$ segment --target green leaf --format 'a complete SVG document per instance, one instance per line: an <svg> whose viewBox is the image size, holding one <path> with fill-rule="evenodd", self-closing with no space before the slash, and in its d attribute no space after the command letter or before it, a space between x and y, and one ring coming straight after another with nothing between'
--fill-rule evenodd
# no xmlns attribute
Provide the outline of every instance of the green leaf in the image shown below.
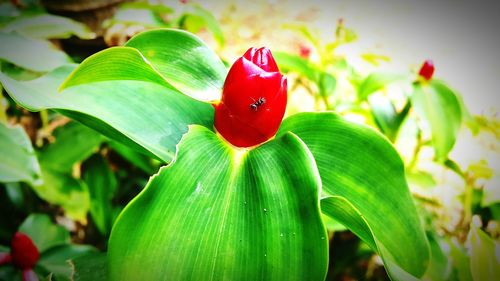
<svg viewBox="0 0 500 281"><path fill-rule="evenodd" d="M472 276L474 281L483 281L494 280L500 276L500 258L497 253L500 253L500 244L496 242L480 229L481 222L479 217L475 216L471 225L471 229L469 234L470 244L470 265Z"/></svg>
<svg viewBox="0 0 500 281"><path fill-rule="evenodd" d="M451 262L441 248L438 238L435 234L428 234L428 239L431 251L431 258L428 269L425 276L429 280L449 280L450 275L451 271L450 262Z"/></svg>
<svg viewBox="0 0 500 281"><path fill-rule="evenodd" d="M70 243L70 237L68 231L61 226L55 224L51 221L49 216L44 214L31 214L21 225L19 228L19 231L28 235L32 239L34 243L37 247L40 253L41 253L55 246L66 244Z"/></svg>
<svg viewBox="0 0 500 281"><path fill-rule="evenodd" d="M472 276L470 268L470 258L456 243L452 241L448 241L450 248L450 255L451 261L453 265L454 272L456 276L459 281L473 281Z"/></svg>
<svg viewBox="0 0 500 281"><path fill-rule="evenodd" d="M159 165L157 163L156 165L152 163L152 159L143 154L139 153L120 143L114 141L109 143L109 147L112 149L123 158L147 174L150 175L154 173L158 170ZM155 162L158 163L158 161Z"/></svg>
<svg viewBox="0 0 500 281"><path fill-rule="evenodd" d="M220 100L223 85L227 72L226 68L218 56L200 39L192 34L184 31L172 29L159 29L141 33L127 42L126 46L137 49L166 80L180 91L185 94L199 100L206 101Z"/></svg>
<svg viewBox="0 0 500 281"><path fill-rule="evenodd" d="M87 161L85 163L84 170L85 172L83 177L88 187L90 198L90 213L99 231L104 235L108 234L111 229L112 221L112 210L111 199L112 199L117 187L117 182L113 172L107 162L101 156L96 154Z"/></svg>
<svg viewBox="0 0 500 281"><path fill-rule="evenodd" d="M334 113L326 112L324 113L300 113L285 119L279 131L278 136L291 131L304 141L314 156L321 176L325 197L321 202L323 211L350 229L381 255L390 276L396 280L405 280L411 276L420 277L425 272L429 258L428 243L405 180L403 163L392 145L382 136L371 128L346 121Z"/></svg>
<svg viewBox="0 0 500 281"><path fill-rule="evenodd" d="M0 160L0 182L17 182L22 181L31 184L36 184L40 183L41 172L40 167L38 162L30 140L22 127L18 125L12 127L0 121Z"/></svg>
<svg viewBox="0 0 500 281"><path fill-rule="evenodd" d="M281 71L287 72L290 71L295 72L313 82L318 81L319 73L313 65L307 60L297 55L287 53L277 51L279 52L273 52L273 55Z"/></svg>
<svg viewBox="0 0 500 281"><path fill-rule="evenodd" d="M203 8L197 4L192 5L188 5L187 10L181 19L180 26L188 31L195 33L199 32L203 27L210 31L213 35L219 46L223 46L225 41L223 33L219 24L216 18L207 10Z"/></svg>
<svg viewBox="0 0 500 281"><path fill-rule="evenodd" d="M456 139L462 120L462 114L460 104L458 99L456 93L442 82L434 79L427 83L414 83L413 87L412 102L416 112L420 118L426 122L430 128L432 136L432 142L435 152L435 157L438 161L442 162L446 160L448 154L454 146Z"/></svg>
<svg viewBox="0 0 500 281"><path fill-rule="evenodd" d="M337 83L337 81L335 77L330 74L326 72L320 72L318 87L319 85L319 91L320 95L327 96L329 96L333 94L335 90Z"/></svg>
<svg viewBox="0 0 500 281"><path fill-rule="evenodd" d="M73 165L86 159L94 152L97 150L104 138L95 131L77 122L73 121L57 129L54 133L55 142L50 144L42 149L39 153L39 161L44 168L63 173L69 173L72 171Z"/></svg>
<svg viewBox="0 0 500 281"><path fill-rule="evenodd" d="M114 47L102 51L91 56L84 60L71 74L64 82L61 86L60 90L73 86L82 84L106 81L127 80L132 80L156 83L168 87L173 88L162 76L159 72L155 70L152 66L142 55L138 50L128 47Z"/></svg>
<svg viewBox="0 0 500 281"><path fill-rule="evenodd" d="M77 245L67 244L54 247L40 254L40 259L36 265L39 266L49 273L53 274L57 281L66 280L72 280L71 277L73 271L72 266L70 263L70 260L97 252L97 251L94 247L86 245Z"/></svg>
<svg viewBox="0 0 500 281"><path fill-rule="evenodd" d="M95 254L78 257L70 261L74 265L73 281L104 281L108 280L107 265L107 255L104 253L97 253Z"/></svg>
<svg viewBox="0 0 500 281"><path fill-rule="evenodd" d="M201 280L324 280L327 268L327 240L318 205L320 181L313 158L303 143L294 134L288 134L249 151L234 148L207 129L200 126L192 126L179 145L175 161L152 178L142 193L127 206L114 225L109 243L108 264L111 280Z"/></svg>
<svg viewBox="0 0 500 281"><path fill-rule="evenodd" d="M62 38L60 39L68 38L75 35L83 39L92 39L96 36L83 23L77 22L71 19L59 16L47 14L34 15L36 16L22 17L18 18L10 22L2 28L2 32L16 32L27 37L43 39L56 38Z"/></svg>
<svg viewBox="0 0 500 281"><path fill-rule="evenodd" d="M401 124L398 119L398 115L394 105L387 97L380 95L374 95L376 94L368 96L368 102L370 106L372 114L378 127L380 128L381 132L389 138L392 142L396 139L397 133Z"/></svg>
<svg viewBox="0 0 500 281"><path fill-rule="evenodd" d="M363 100L367 99L369 95L373 93L382 89L388 85L396 82L400 82L408 79L409 75L407 74L396 73L384 72L374 72L370 74L362 81L357 90L358 94L358 99Z"/></svg>
<svg viewBox="0 0 500 281"><path fill-rule="evenodd" d="M42 172L43 184L32 187L39 197L54 205L60 205L64 210L66 216L75 220L85 221L88 210L89 210L90 204L89 192L84 184L81 180L73 178L70 173L64 173L53 170L49 168L45 168L42 163Z"/></svg>
<svg viewBox="0 0 500 281"><path fill-rule="evenodd" d="M14 64L20 67L39 72L45 72L50 71L60 66L71 62L71 59L62 51L55 49L55 47L47 41L27 38L15 33L8 33L0 32L0 53L0 60L4 60Z"/></svg>
<svg viewBox="0 0 500 281"><path fill-rule="evenodd" d="M75 67L69 66L63 66L46 75L31 81L22 82L14 80L0 73L0 80L7 91L16 102L29 110L36 111L44 109L53 109L90 127L105 135L141 152L154 156L163 161L168 162L173 158L176 145L189 124L200 124L209 128L213 128L213 106L197 101L175 91L154 83L126 80L97 82L70 87L58 94L57 89L62 82Z"/></svg>

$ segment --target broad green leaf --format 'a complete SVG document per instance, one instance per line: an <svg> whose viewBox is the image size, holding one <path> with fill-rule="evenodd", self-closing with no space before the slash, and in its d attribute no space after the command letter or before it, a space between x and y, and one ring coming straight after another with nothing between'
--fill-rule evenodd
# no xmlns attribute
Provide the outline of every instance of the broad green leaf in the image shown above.
<svg viewBox="0 0 500 281"><path fill-rule="evenodd" d="M184 31L172 29L160 29L156 30L148 31L139 34L127 42L126 46L137 49L166 80L180 91L185 94L198 100L207 101L219 100L221 96L223 83L226 77L227 71L224 65L218 56L200 39L192 34Z"/></svg>
<svg viewBox="0 0 500 281"><path fill-rule="evenodd" d="M40 253L53 247L64 244L68 244L70 241L70 237L68 231L61 226L55 224L51 221L49 216L44 214L31 214L21 225L19 228L19 231L29 236L37 247Z"/></svg>
<svg viewBox="0 0 500 281"><path fill-rule="evenodd" d="M67 244L54 247L40 254L40 258L37 264L38 267L42 267L47 273L51 273L58 281L65 280L71 280L73 269L70 263L71 260L79 257L86 256L92 253L96 253L97 251L94 247L86 245L79 245Z"/></svg>
<svg viewBox="0 0 500 281"><path fill-rule="evenodd" d="M107 266L107 255L104 253L95 253L97 254L86 255L70 260L74 267L73 275L72 276L74 281L108 281Z"/></svg>
<svg viewBox="0 0 500 281"><path fill-rule="evenodd" d="M84 170L85 172L83 177L88 187L90 198L90 213L99 231L104 235L108 234L111 229L112 221L112 209L111 200L117 187L117 182L113 172L107 162L99 155L95 155L85 162Z"/></svg>
<svg viewBox="0 0 500 281"><path fill-rule="evenodd" d="M73 86L82 84L106 81L125 80L135 80L156 83L168 87L172 87L152 66L142 55L138 50L128 47L114 47L102 51L91 56L84 60L71 74L60 87L60 90Z"/></svg>
<svg viewBox="0 0 500 281"><path fill-rule="evenodd" d="M462 119L462 114L460 104L458 99L456 93L442 82L434 79L427 83L415 83L413 88L412 101L415 110L419 117L427 123L430 128L432 136L432 142L435 152L435 158L439 161L444 162L455 143Z"/></svg>
<svg viewBox="0 0 500 281"><path fill-rule="evenodd" d="M0 121L0 182L18 182L22 181L31 184L36 184L40 182L41 173L39 164L38 162L30 140L23 128L18 125L12 127Z"/></svg>
<svg viewBox="0 0 500 281"><path fill-rule="evenodd" d="M52 44L47 41L28 38L15 33L10 33L0 32L0 59L14 64L25 69L41 72L45 72L50 71L60 66L71 62L71 59L63 52L55 48Z"/></svg>
<svg viewBox="0 0 500 281"><path fill-rule="evenodd" d="M142 193L127 206L114 225L109 243L108 264L110 280L324 280L327 268L327 240L319 209L319 195L320 181L314 160L302 141L292 134L288 134L249 151L233 148L212 132L200 126L192 126L179 145L175 160L152 178Z"/></svg>
<svg viewBox="0 0 500 281"><path fill-rule="evenodd" d="M295 72L304 77L314 82L318 81L319 74L315 67L307 60L297 55L292 54L278 51L279 52L273 52L273 55L281 71L287 72L290 71Z"/></svg>
<svg viewBox="0 0 500 281"><path fill-rule="evenodd" d="M358 99L363 100L367 99L369 95L375 92L380 90L388 85L392 83L403 81L409 78L408 74L395 73L387 72L374 72L370 74L362 81L357 90L358 94Z"/></svg>
<svg viewBox="0 0 500 281"><path fill-rule="evenodd" d="M479 217L475 216L471 225L471 229L469 234L470 250L470 267L472 276L474 281L483 281L494 280L500 276L500 244L496 242L480 229L481 222Z"/></svg>
<svg viewBox="0 0 500 281"><path fill-rule="evenodd" d="M28 17L20 17L10 22L1 29L4 32L16 32L30 38L37 38L41 39L58 38L64 39L75 35L83 39L92 39L96 36L83 23L77 22L71 19L59 16L48 14L42 14Z"/></svg>
<svg viewBox="0 0 500 281"><path fill-rule="evenodd" d="M174 154L175 146L186 131L189 124L200 124L209 128L213 128L213 109L211 105L197 101L182 94L154 83L126 80L97 82L70 87L59 94L56 89L75 67L65 66L35 80L24 82L14 80L0 73L0 80L7 91L16 102L28 109L34 111L45 109L53 109L90 127L113 139L117 140L139 151L152 155L165 162L169 162Z"/></svg>
<svg viewBox="0 0 500 281"><path fill-rule="evenodd" d="M405 179L403 163L392 145L382 136L371 128L343 120L340 116L330 112L322 113L305 113L297 114L285 119L277 135L279 136L290 130L305 142L315 158L322 179L323 191L326 197L322 201L322 210L349 228L381 255L390 276L396 280L405 280L411 276L420 277L425 272L429 258L428 243Z"/></svg>
<svg viewBox="0 0 500 281"><path fill-rule="evenodd" d="M55 141L42 149L39 153L39 161L44 168L63 173L71 173L74 164L82 161L89 157L92 153L96 151L104 138L95 131L77 122L73 121L57 129L54 133Z"/></svg>

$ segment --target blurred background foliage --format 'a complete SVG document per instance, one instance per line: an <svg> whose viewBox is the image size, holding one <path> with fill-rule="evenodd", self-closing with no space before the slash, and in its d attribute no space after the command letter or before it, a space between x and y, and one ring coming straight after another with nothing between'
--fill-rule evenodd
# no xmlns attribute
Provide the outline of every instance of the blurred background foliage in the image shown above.
<svg viewBox="0 0 500 281"><path fill-rule="evenodd" d="M424 280L484 280L499 272L500 203L499 180L500 127L497 104L490 102L474 102L476 93L467 92L467 87L456 88L457 79L443 79L447 73L440 68L441 61L434 57L440 54L421 50L390 52L379 45L391 45L383 36L370 35L371 43L363 39L364 34L355 28L356 17L348 3L337 4L337 11L326 11L320 2L299 7L289 1L257 1L251 4L244 1L200 3L193 1L85 1L20 0L0 2L0 66L2 72L17 80L30 80L68 62L80 62L88 56L107 47L122 45L134 35L144 30L167 27L188 30L203 38L221 57L228 66L250 46L266 46L271 48L281 70L287 74L289 83L289 102L286 115L306 111L334 110L352 121L366 124L378 130L392 142L405 162L407 179L427 232L432 252L432 260ZM122 209L140 190L163 163L139 153L57 113L50 111L31 113L21 108L4 92L0 102L0 244L6 252L12 236L18 229L30 235L42 253L36 271L39 275L58 280L69 280L80 263L79 256L96 255L95 273L103 271L99 266L113 222ZM327 280L388 280L380 258L364 243L338 223L325 218L330 237L330 264ZM424 58L435 58L436 78L427 81L417 74ZM1 266L0 279L10 280L16 273L10 266ZM72 259L76 265L71 267L66 261Z"/></svg>

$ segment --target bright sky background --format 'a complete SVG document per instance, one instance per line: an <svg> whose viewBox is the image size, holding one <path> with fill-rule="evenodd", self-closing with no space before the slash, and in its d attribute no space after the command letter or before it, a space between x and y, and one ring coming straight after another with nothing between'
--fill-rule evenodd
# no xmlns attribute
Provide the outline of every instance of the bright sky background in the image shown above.
<svg viewBox="0 0 500 281"><path fill-rule="evenodd" d="M493 1L408 1L396 0L374 1L276 0L245 1L241 0L231 1L213 1L200 1L215 14L222 13L233 2L239 7L237 12L258 14L265 7L272 6L277 12L275 18L267 16L266 20L285 23L291 21L288 16L300 14L307 10L313 11L313 19L309 21L309 25L318 27L327 36L331 36L338 18L344 18L346 26L353 28L359 34L359 41L343 50L347 55L370 51L387 55L392 58L391 66L397 69L418 68L423 60L429 58L433 59L436 66L435 77L443 79L463 95L466 103L473 114L485 113L490 116L500 111L498 87L496 81L500 82L500 10L500 4ZM269 35L271 41L276 38Z"/></svg>

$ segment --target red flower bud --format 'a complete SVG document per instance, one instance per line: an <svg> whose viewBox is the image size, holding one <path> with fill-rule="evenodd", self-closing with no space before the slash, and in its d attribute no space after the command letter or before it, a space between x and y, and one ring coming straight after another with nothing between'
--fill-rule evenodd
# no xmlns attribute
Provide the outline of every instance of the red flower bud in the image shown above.
<svg viewBox="0 0 500 281"><path fill-rule="evenodd" d="M425 80L429 80L431 79L435 69L434 66L434 65L432 60L426 60L423 64L421 68L420 67L419 75L425 79Z"/></svg>
<svg viewBox="0 0 500 281"><path fill-rule="evenodd" d="M39 254L38 250L34 244L30 237L20 232L16 232L11 242L11 255L13 264L17 267L21 269L31 269L37 262L39 258Z"/></svg>
<svg viewBox="0 0 500 281"><path fill-rule="evenodd" d="M286 108L287 98L287 80L279 71L278 67L269 49L264 47L259 49L251 48L233 64L225 80L221 102L215 105L215 127L222 136L233 145L240 147L250 147L264 142L274 136L280 125Z"/></svg>

